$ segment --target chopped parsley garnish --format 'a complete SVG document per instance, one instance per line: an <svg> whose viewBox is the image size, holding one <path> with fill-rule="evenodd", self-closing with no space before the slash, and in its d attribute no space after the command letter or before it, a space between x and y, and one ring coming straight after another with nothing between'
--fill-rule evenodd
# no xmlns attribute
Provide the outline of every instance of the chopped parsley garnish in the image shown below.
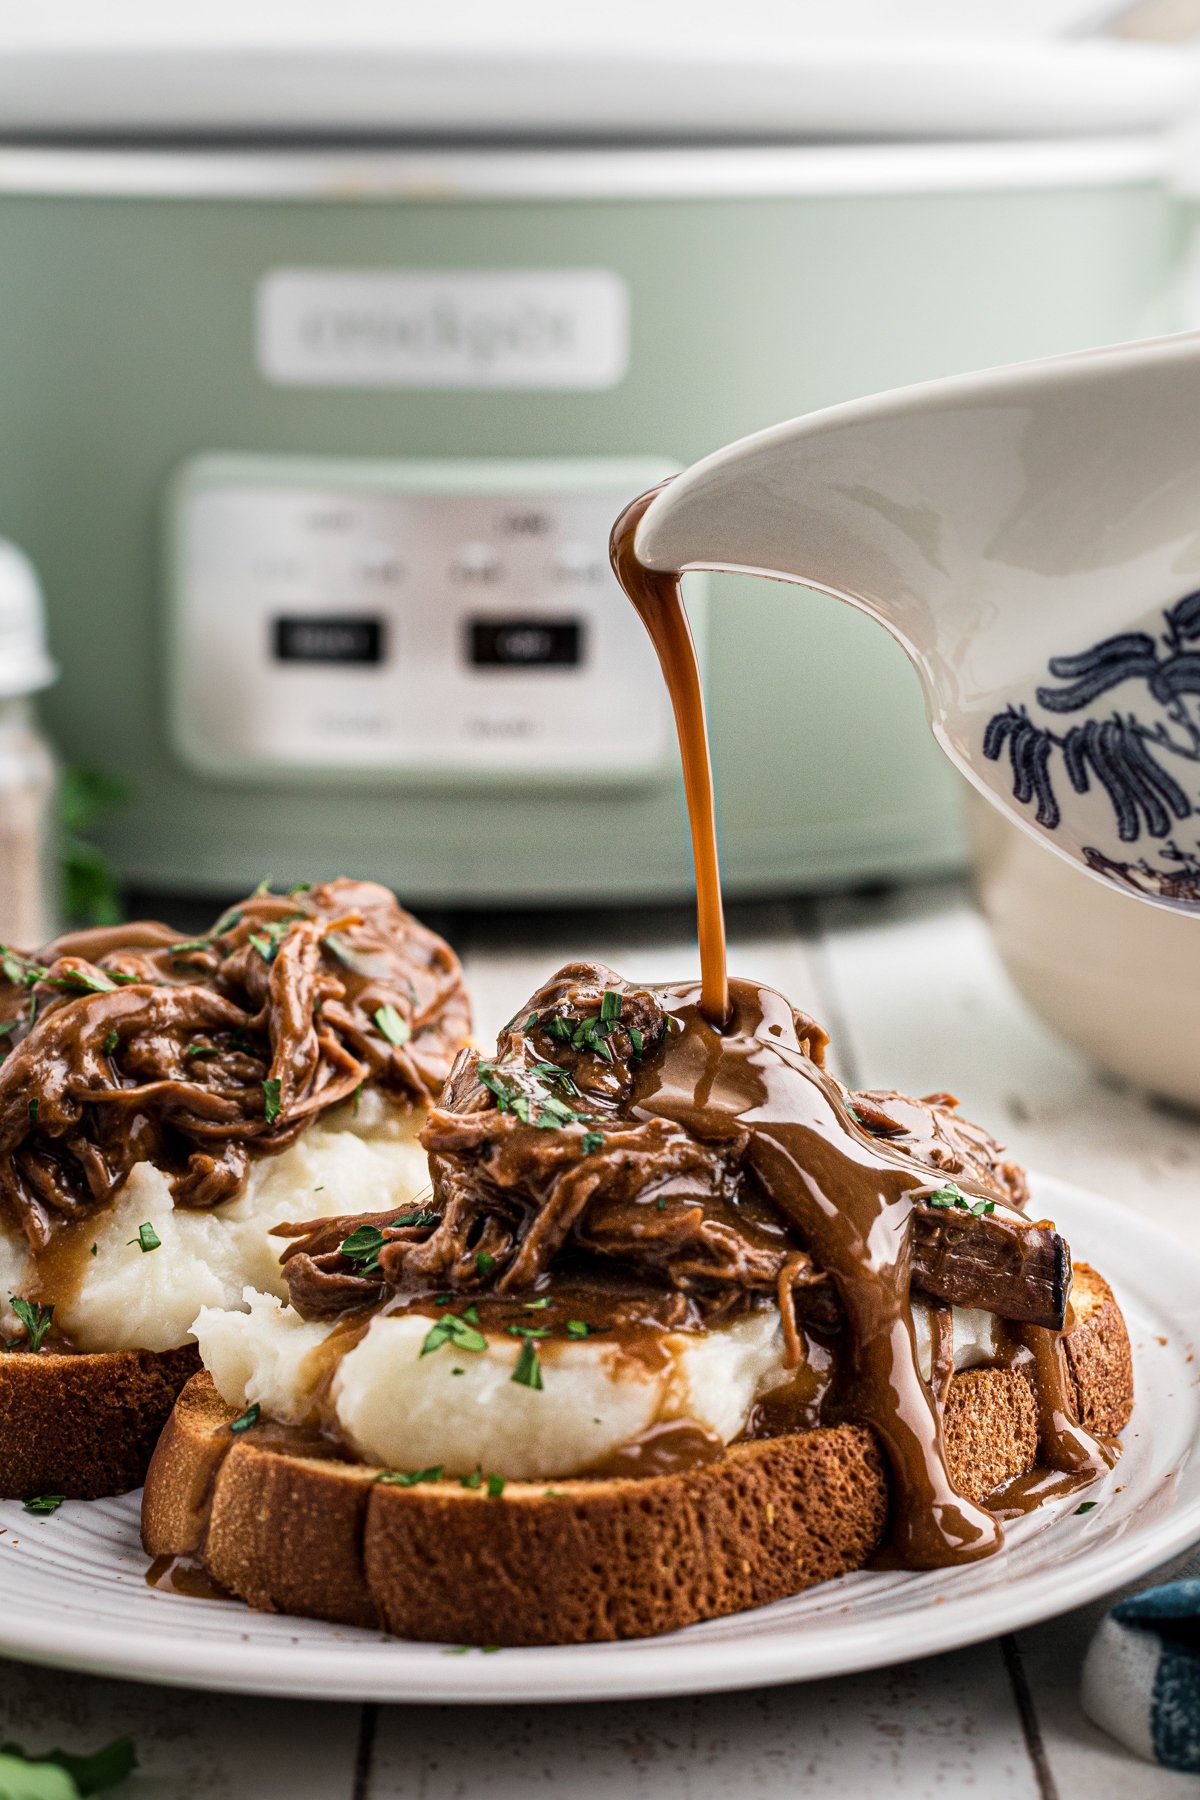
<svg viewBox="0 0 1200 1800"><path fill-rule="evenodd" d="M254 1427L259 1421L261 1414L261 1407L257 1402L247 1408L244 1412L231 1422L229 1428L231 1432L240 1434Z"/></svg>
<svg viewBox="0 0 1200 1800"><path fill-rule="evenodd" d="M511 1379L517 1383L536 1390L542 1390L544 1385L539 1357L534 1344L527 1334Z"/></svg>
<svg viewBox="0 0 1200 1800"><path fill-rule="evenodd" d="M525 1339L543 1339L550 1336L551 1332L549 1327L536 1328L513 1324L506 1328L508 1334Z"/></svg>
<svg viewBox="0 0 1200 1800"><path fill-rule="evenodd" d="M209 949L211 945L211 938L207 936L196 937L196 938L180 940L169 947L169 955L173 958L185 953Z"/></svg>
<svg viewBox="0 0 1200 1800"><path fill-rule="evenodd" d="M583 1155L591 1155L602 1148L604 1140L603 1134L598 1131L586 1131L581 1138L581 1151Z"/></svg>
<svg viewBox="0 0 1200 1800"><path fill-rule="evenodd" d="M531 1073L552 1085L561 1086L569 1095L578 1096L580 1092L578 1086L570 1072L557 1063L541 1061L531 1065Z"/></svg>
<svg viewBox="0 0 1200 1800"><path fill-rule="evenodd" d="M204 1060L213 1058L221 1054L216 1046L196 1043L186 1047L184 1054L186 1060Z"/></svg>
<svg viewBox="0 0 1200 1800"><path fill-rule="evenodd" d="M346 942L337 934L329 932L322 939L322 945L329 950L342 965L355 973L367 978L379 978L388 972L381 958L357 950Z"/></svg>
<svg viewBox="0 0 1200 1800"><path fill-rule="evenodd" d="M31 1514L46 1515L54 1513L64 1502L65 1496L61 1494L47 1494L28 1498L23 1503L23 1510Z"/></svg>
<svg viewBox="0 0 1200 1800"><path fill-rule="evenodd" d="M365 1225L359 1227L340 1243L339 1250L341 1255L359 1265L359 1273L364 1276L381 1273L377 1255L386 1241L384 1233L375 1226Z"/></svg>
<svg viewBox="0 0 1200 1800"><path fill-rule="evenodd" d="M352 1111L354 1116L358 1116L360 1106L360 1102L364 1084L361 1081L354 1090L352 1101Z"/></svg>
<svg viewBox="0 0 1200 1800"><path fill-rule="evenodd" d="M565 1329L568 1337L574 1339L583 1339L589 1337L591 1329L586 1322L579 1320L567 1320Z"/></svg>
<svg viewBox="0 0 1200 1800"><path fill-rule="evenodd" d="M539 1063L525 1070L481 1061L477 1066L477 1075L482 1085L494 1096L499 1113L510 1113L522 1123L545 1129L559 1129L586 1116L571 1109L561 1097L550 1090L555 1086L563 1087L569 1094L577 1094L578 1090L569 1072L552 1063Z"/></svg>
<svg viewBox="0 0 1200 1800"><path fill-rule="evenodd" d="M1077 1514L1085 1514L1093 1510L1098 1503L1095 1501L1085 1501L1074 1509Z"/></svg>
<svg viewBox="0 0 1200 1800"><path fill-rule="evenodd" d="M48 985L70 992L85 993L102 993L114 991L114 982L99 969L90 974L76 968L67 968L61 975L44 977Z"/></svg>
<svg viewBox="0 0 1200 1800"><path fill-rule="evenodd" d="M280 1078L266 1078L262 1083L264 1110L264 1117L267 1124L274 1124L280 1116L282 1108Z"/></svg>
<svg viewBox="0 0 1200 1800"><path fill-rule="evenodd" d="M93 1243L90 1249L90 1255L94 1257L98 1254L98 1243L94 1242Z"/></svg>
<svg viewBox="0 0 1200 1800"><path fill-rule="evenodd" d="M606 1041L611 1027L608 1022L600 1018L590 1017L583 1020L576 1028L572 1035L571 1041L574 1048L590 1050L611 1064L615 1061L611 1045Z"/></svg>
<svg viewBox="0 0 1200 1800"><path fill-rule="evenodd" d="M40 1349L51 1327L54 1308L53 1304L44 1305L30 1301L21 1296L11 1295L10 1300L11 1309L25 1330L28 1350L35 1352Z"/></svg>
<svg viewBox="0 0 1200 1800"><path fill-rule="evenodd" d="M280 919L276 920L265 926L261 932L250 934L249 941L266 963L273 962L293 923L308 916L302 913L291 913Z"/></svg>
<svg viewBox="0 0 1200 1800"><path fill-rule="evenodd" d="M523 1303L523 1310L543 1310L553 1305L553 1296L547 1295L533 1301Z"/></svg>
<svg viewBox="0 0 1200 1800"><path fill-rule="evenodd" d="M538 1015L536 1011L530 1013L527 1018L523 1029L524 1033L528 1033L536 1027L538 1020Z"/></svg>
<svg viewBox="0 0 1200 1800"><path fill-rule="evenodd" d="M261 880L254 890L252 897L261 897L269 895L271 888L273 877L269 875Z"/></svg>
<svg viewBox="0 0 1200 1800"><path fill-rule="evenodd" d="M475 1268L478 1275L485 1276L495 1267L496 1259L491 1253L482 1250L475 1253Z"/></svg>
<svg viewBox="0 0 1200 1800"><path fill-rule="evenodd" d="M398 1215L392 1222L394 1227L425 1227L439 1225L442 1221L442 1214L438 1211L426 1209L420 1209L411 1213Z"/></svg>
<svg viewBox="0 0 1200 1800"><path fill-rule="evenodd" d="M973 1202L965 1197L955 1182L949 1182L925 1197L931 1207L943 1209L963 1209L975 1217L995 1212L995 1201L980 1199Z"/></svg>
<svg viewBox="0 0 1200 1800"><path fill-rule="evenodd" d="M49 1795L62 1796L64 1779L73 1800L81 1800L107 1792L125 1780L138 1764L132 1741L128 1737L117 1739L90 1755L79 1756L56 1749L33 1755L13 1742L0 1743L0 1793L19 1794L27 1800L48 1800ZM61 1496L47 1496L58 1503ZM37 1510L56 1510L52 1507Z"/></svg>
<svg viewBox="0 0 1200 1800"><path fill-rule="evenodd" d="M580 1016L567 1013L544 1015L538 1020L535 1014L530 1018L540 1024L550 1038L578 1050L589 1050L611 1064L615 1061L612 1046L606 1041L622 1016L622 996L614 990L605 990L602 996L599 1014ZM644 1050L644 1036L640 1030L630 1027L630 1038L635 1055L640 1058ZM527 1021L526 1030L531 1028Z"/></svg>
<svg viewBox="0 0 1200 1800"><path fill-rule="evenodd" d="M137 1237L127 1242L131 1245L137 1243L143 1253L154 1251L161 1246L161 1242L151 1222L144 1222L139 1226Z"/></svg>
<svg viewBox="0 0 1200 1800"><path fill-rule="evenodd" d="M17 1018L0 1022L0 1037L9 1035L16 1030L20 1022Z"/></svg>
<svg viewBox="0 0 1200 1800"><path fill-rule="evenodd" d="M487 1341L482 1332L477 1329L477 1315L473 1322L467 1317L459 1317L452 1313L444 1313L432 1326L423 1343L420 1358L432 1353L450 1341L461 1351L480 1353L487 1349Z"/></svg>
<svg viewBox="0 0 1200 1800"><path fill-rule="evenodd" d="M386 1039L395 1047L402 1047L411 1038L411 1028L390 1002L379 1007L373 1015L375 1024Z"/></svg>
<svg viewBox="0 0 1200 1800"><path fill-rule="evenodd" d="M473 1302L464 1311L462 1317L469 1325L478 1326L479 1322L478 1308Z"/></svg>
<svg viewBox="0 0 1200 1800"><path fill-rule="evenodd" d="M310 891L313 885L310 881L302 881L293 885L288 891L289 897L302 893Z"/></svg>
<svg viewBox="0 0 1200 1800"><path fill-rule="evenodd" d="M0 946L0 968L8 981L15 985L31 987L45 976L47 972L46 968L6 946Z"/></svg>
<svg viewBox="0 0 1200 1800"><path fill-rule="evenodd" d="M28 1117L31 1126L36 1126L38 1121L39 1109L39 1098L33 1097L28 1102Z"/></svg>
<svg viewBox="0 0 1200 1800"><path fill-rule="evenodd" d="M443 1477L444 1465L437 1465L425 1469L407 1472L382 1471L375 1479L377 1483L405 1487L411 1487L422 1483L439 1482Z"/></svg>
<svg viewBox="0 0 1200 1800"><path fill-rule="evenodd" d="M488 1499L498 1499L504 1490L504 1476L500 1474L490 1474L485 1477L482 1463L476 1463L470 1473L459 1476L459 1487L466 1487L476 1493L484 1484L484 1480L488 1481Z"/></svg>
<svg viewBox="0 0 1200 1800"><path fill-rule="evenodd" d="M119 1032L114 1028L109 1031L105 1039L103 1047L105 1054L111 1057L119 1047Z"/></svg>

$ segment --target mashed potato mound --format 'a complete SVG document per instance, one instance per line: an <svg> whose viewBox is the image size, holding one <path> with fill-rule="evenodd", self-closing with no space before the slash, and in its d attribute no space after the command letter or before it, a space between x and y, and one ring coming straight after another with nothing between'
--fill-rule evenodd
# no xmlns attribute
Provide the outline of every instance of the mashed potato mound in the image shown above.
<svg viewBox="0 0 1200 1800"><path fill-rule="evenodd" d="M338 1366L330 1391L340 1432L362 1461L404 1471L441 1466L449 1476L482 1469L514 1480L563 1479L593 1466L662 1419L693 1419L728 1444L742 1430L755 1399L786 1379L780 1314L771 1307L709 1332L665 1332L666 1366L653 1369L623 1353L614 1339L538 1342L543 1386L535 1390L512 1380L522 1345L511 1336L490 1336L482 1352L463 1352L449 1343L425 1357L420 1353L433 1321L425 1314L378 1315ZM326 1365L319 1352L332 1327L306 1321L275 1297L246 1290L244 1312L205 1308L193 1326L205 1364L225 1402L240 1409L257 1402L266 1415L287 1425L319 1424L314 1395ZM961 1369L986 1360L995 1348L993 1315L955 1310L955 1363ZM929 1378L929 1333L927 1311L918 1301L913 1308L920 1366Z"/></svg>
<svg viewBox="0 0 1200 1800"><path fill-rule="evenodd" d="M112 1205L95 1218L95 1254L87 1259L78 1295L56 1307L56 1318L81 1350L171 1349L187 1341L201 1308L237 1308L248 1284L268 1294L287 1294L278 1258L287 1241L268 1235L273 1224L365 1211L383 1211L402 1206L429 1190L428 1162L417 1140L425 1115L423 1109L402 1113L377 1092L364 1091L357 1115L349 1104L323 1116L281 1154L252 1160L246 1185L235 1200L207 1210L175 1208L166 1177L148 1162L135 1166ZM23 1239L7 1232L0 1237L0 1270L5 1297L20 1293L30 1271ZM137 1235L141 1224L151 1224L162 1247L143 1253ZM9 1336L19 1328L6 1306Z"/></svg>
<svg viewBox="0 0 1200 1800"><path fill-rule="evenodd" d="M342 1433L363 1461L403 1470L442 1465L448 1474L469 1474L477 1467L514 1479L564 1478L595 1463L665 1417L695 1420L727 1442L740 1430L756 1395L784 1378L779 1313L770 1308L710 1333L666 1333L667 1366L651 1368L623 1353L615 1340L538 1342L543 1387L534 1389L511 1379L523 1346L511 1336L490 1336L483 1352L463 1352L449 1343L424 1358L420 1351L434 1321L423 1313L375 1317L359 1344L343 1356L330 1393ZM194 1324L202 1356L223 1398L240 1408L257 1401L267 1415L289 1424L316 1423L313 1392L323 1366L318 1352L331 1328L305 1322L273 1297L246 1292L247 1312L204 1311Z"/></svg>

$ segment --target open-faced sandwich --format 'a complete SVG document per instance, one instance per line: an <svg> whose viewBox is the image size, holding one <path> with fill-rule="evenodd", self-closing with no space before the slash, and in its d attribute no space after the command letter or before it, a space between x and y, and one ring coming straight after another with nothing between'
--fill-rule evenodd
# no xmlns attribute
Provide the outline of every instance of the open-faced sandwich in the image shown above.
<svg viewBox="0 0 1200 1800"><path fill-rule="evenodd" d="M1000 1547L1003 1517L1097 1482L1112 1464L1133 1397L1129 1346L1121 1315L1102 1277L1078 1267L1051 1223L1026 1218L1024 1179L987 1134L957 1117L952 1098L849 1093L824 1067L824 1032L773 990L733 981L723 1027L708 1022L696 986L635 988L600 966L574 963L558 972L506 1028L492 1058L464 1050L423 1131L433 1190L418 1215L375 1208L288 1225L287 1304L270 1289L207 1306L194 1325L206 1369L181 1394L151 1465L143 1505L144 1544L153 1557L189 1559L210 1581L256 1605L459 1644L533 1645L643 1636L773 1601L867 1563L882 1547L907 1567L974 1561Z"/></svg>
<svg viewBox="0 0 1200 1800"><path fill-rule="evenodd" d="M260 890L194 938L149 921L70 933L31 957L6 948L0 955L0 1326L8 1353L0 1358L0 1495L98 1496L137 1486L176 1393L199 1364L190 1326L202 1307L236 1307L247 1284L269 1295L287 1292L269 1227L302 1207L315 1218L368 1204L394 1212L415 1201L429 1177L417 1136L469 1029L469 1008L454 952L373 883L340 880L279 895Z"/></svg>

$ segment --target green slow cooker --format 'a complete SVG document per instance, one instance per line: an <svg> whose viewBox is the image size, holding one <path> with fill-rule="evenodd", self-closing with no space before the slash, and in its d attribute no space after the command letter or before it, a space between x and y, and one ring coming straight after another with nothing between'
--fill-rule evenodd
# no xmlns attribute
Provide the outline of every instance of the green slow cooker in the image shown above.
<svg viewBox="0 0 1200 1800"><path fill-rule="evenodd" d="M45 716L64 755L126 776L135 798L110 826L110 849L137 884L196 892L362 871L386 879L414 902L682 896L691 877L670 723L650 651L605 565L606 527L627 497L720 444L784 417L896 384L1171 327L1189 220L1172 189L1164 124L1183 104L1189 80L1168 53L1094 47L940 60L828 51L612 60L407 48L270 55L242 49L8 46L0 42L0 531L28 551L43 576L60 679ZM693 597L707 680L728 885L735 891L800 890L938 871L961 857L955 782L928 738L916 685L899 651L861 616L796 590L714 576Z"/></svg>

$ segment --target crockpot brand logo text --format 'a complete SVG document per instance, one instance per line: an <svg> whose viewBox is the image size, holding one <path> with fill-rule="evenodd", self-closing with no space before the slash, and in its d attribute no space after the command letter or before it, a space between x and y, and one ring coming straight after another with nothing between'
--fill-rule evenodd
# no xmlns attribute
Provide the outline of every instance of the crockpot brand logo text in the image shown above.
<svg viewBox="0 0 1200 1800"><path fill-rule="evenodd" d="M461 358L485 380L493 369L513 360L537 364L569 354L576 345L578 320L569 308L554 309L531 302L513 311L474 306L445 294L426 305L415 305L404 310L374 306L318 306L301 319L299 329L307 349L316 358L350 355L372 358L396 354L421 360L423 365L448 357Z"/></svg>
<svg viewBox="0 0 1200 1800"><path fill-rule="evenodd" d="M616 385L628 369L628 292L621 277L604 269L484 272L276 270L261 281L258 294L257 344L260 372L276 383L299 385L557 389L598 389Z"/></svg>

